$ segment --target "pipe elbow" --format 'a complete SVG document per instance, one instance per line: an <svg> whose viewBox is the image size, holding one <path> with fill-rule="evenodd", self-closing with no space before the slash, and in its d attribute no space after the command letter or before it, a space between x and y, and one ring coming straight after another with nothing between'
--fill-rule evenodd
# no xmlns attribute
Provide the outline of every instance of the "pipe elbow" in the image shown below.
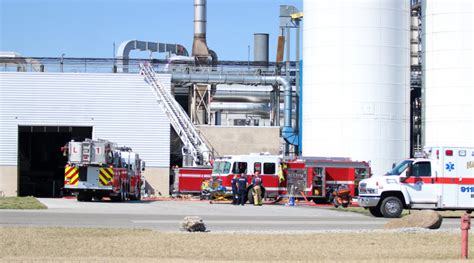
<svg viewBox="0 0 474 263"><path fill-rule="evenodd" d="M287 143L298 146L299 139L298 136L299 136L291 126L284 126L282 129L282 136Z"/></svg>

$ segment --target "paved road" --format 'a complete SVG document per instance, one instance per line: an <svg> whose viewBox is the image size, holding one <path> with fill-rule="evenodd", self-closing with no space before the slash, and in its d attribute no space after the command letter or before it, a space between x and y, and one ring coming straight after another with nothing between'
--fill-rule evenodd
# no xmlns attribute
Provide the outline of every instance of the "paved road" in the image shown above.
<svg viewBox="0 0 474 263"><path fill-rule="evenodd" d="M53 199L39 198L41 202L48 206L48 210L6 210L0 211L0 226L13 225L80 227L144 228L165 231L178 231L180 223L185 216L192 215L201 216L211 232L222 231L303 231L348 230L366 230L381 229L388 219L373 217L355 213L341 212L322 207L306 206L287 207L282 205L265 205L260 207L250 206L235 206L228 204L211 204L207 202L185 201L149 201L118 203L105 202L78 202L74 199ZM459 228L459 219L444 219L442 229Z"/></svg>

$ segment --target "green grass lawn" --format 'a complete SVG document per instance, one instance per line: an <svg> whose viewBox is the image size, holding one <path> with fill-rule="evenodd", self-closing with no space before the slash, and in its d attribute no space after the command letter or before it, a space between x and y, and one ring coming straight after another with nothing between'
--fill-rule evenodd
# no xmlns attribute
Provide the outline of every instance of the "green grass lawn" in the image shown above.
<svg viewBox="0 0 474 263"><path fill-rule="evenodd" d="M0 197L0 209L47 209L47 207L36 199L36 198L29 196L27 197Z"/></svg>

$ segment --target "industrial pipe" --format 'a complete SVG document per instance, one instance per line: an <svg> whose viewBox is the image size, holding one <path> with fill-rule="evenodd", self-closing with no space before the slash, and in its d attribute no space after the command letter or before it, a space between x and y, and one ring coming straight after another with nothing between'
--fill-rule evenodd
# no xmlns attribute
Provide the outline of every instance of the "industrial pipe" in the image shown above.
<svg viewBox="0 0 474 263"><path fill-rule="evenodd" d="M176 84L195 83L218 84L234 84L257 85L279 85L283 86L284 94L284 126L282 129L282 136L289 144L298 145L298 134L296 134L292 126L292 118L291 120L292 112L291 106L292 98L292 90L290 82L285 77L277 76L266 76L244 75L220 74L214 74L182 73L171 73L171 82Z"/></svg>
<svg viewBox="0 0 474 263"><path fill-rule="evenodd" d="M264 114L268 115L270 110L268 105L264 104L256 103L213 103L215 102L211 103L210 108L213 111L222 111L243 112L249 112L255 114L261 115Z"/></svg>
<svg viewBox="0 0 474 263"><path fill-rule="evenodd" d="M121 64L119 72L128 72L129 60L128 62L130 51L135 50L157 52L161 53L168 52L178 55L187 56L189 55L185 47L179 44L171 44L155 42L144 41L136 40L129 40L121 43L118 48L116 53L119 64Z"/></svg>
<svg viewBox="0 0 474 263"><path fill-rule="evenodd" d="M30 65L33 70L33 71L40 72L44 71L44 65L39 62L38 60L21 56L21 54L14 52L4 52L0 51L0 64L6 65L11 64L16 65L17 69L17 71L22 72L26 72L27 70L27 66Z"/></svg>
<svg viewBox="0 0 474 263"><path fill-rule="evenodd" d="M252 102L256 103L269 102L270 100L271 93L269 92L257 92L243 91L239 91L219 90L219 88L213 96L212 99L215 102Z"/></svg>
<svg viewBox="0 0 474 263"><path fill-rule="evenodd" d="M267 116L270 114L270 107L268 104L262 103L229 103L215 102L214 99L210 106L211 111L232 112L242 112L254 114L256 115ZM280 105L280 110L284 111L284 105ZM292 118L296 118L296 115L293 111Z"/></svg>

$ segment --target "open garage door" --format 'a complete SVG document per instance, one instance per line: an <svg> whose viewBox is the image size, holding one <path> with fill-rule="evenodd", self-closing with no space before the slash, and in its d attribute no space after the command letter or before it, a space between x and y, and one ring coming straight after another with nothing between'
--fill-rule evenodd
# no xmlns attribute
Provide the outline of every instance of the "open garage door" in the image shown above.
<svg viewBox="0 0 474 263"><path fill-rule="evenodd" d="M60 149L64 145L71 140L82 141L87 138L92 138L92 127L70 127L48 126L19 126L18 161L19 172L18 181L19 188L18 190L19 196L52 197L61 197L64 184L64 167L67 161L67 157L64 157Z"/></svg>

